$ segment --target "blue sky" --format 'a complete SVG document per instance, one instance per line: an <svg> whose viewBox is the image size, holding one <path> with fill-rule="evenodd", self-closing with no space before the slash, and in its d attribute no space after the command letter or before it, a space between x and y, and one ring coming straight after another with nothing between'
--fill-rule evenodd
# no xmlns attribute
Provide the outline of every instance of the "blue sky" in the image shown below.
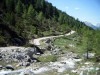
<svg viewBox="0 0 100 75"><path fill-rule="evenodd" d="M53 6L55 6L59 9L66 12L68 14L76 18L77 18L82 21L86 21L90 22L95 25L98 23L100 23L100 0L46 0L51 3L52 3Z"/></svg>

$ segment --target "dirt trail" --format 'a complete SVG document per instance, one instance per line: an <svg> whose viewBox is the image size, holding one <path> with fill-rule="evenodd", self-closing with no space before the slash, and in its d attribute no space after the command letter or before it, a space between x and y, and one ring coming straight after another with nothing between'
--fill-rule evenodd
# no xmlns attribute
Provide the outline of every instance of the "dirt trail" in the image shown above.
<svg viewBox="0 0 100 75"><path fill-rule="evenodd" d="M64 35L52 36L45 37L39 38L33 40L33 39L29 41L30 43L36 45L40 45L40 41L43 40L47 39L60 37L64 36L68 36L76 32L74 31L72 31Z"/></svg>

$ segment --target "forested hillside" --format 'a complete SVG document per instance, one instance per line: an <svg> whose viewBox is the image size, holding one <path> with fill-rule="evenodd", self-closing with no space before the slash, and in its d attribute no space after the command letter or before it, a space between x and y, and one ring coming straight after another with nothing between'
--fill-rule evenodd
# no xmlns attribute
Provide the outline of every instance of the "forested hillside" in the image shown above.
<svg viewBox="0 0 100 75"><path fill-rule="evenodd" d="M66 13L59 10L55 7L51 5L53 4L46 2L48 1L42 0L1 0L0 3L0 44L1 46L12 45L22 45L27 43L27 41L33 37L40 37L44 36L53 35L62 34L70 31L71 30L75 30L80 32L80 34L83 28L89 29L88 28L90 27L85 26L85 24L79 21L79 20L72 17L67 14Z"/></svg>

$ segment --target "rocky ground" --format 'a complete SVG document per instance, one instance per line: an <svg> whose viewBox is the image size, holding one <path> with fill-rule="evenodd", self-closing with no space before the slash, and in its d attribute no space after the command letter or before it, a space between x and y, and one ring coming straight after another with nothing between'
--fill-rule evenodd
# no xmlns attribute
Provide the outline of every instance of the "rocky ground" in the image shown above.
<svg viewBox="0 0 100 75"><path fill-rule="evenodd" d="M4 67L3 68L6 68L8 65L12 63L12 66L15 66L13 67L12 68L15 69L20 66L29 66L31 63L39 61L33 56L36 55L40 55L44 53L37 47L35 46L33 47L1 47L0 50L0 64L2 64L1 67L2 69L2 65L3 66L6 66ZM11 66L11 65L8 67L11 68Z"/></svg>
<svg viewBox="0 0 100 75"><path fill-rule="evenodd" d="M53 44L54 38L42 38L42 40L38 40L38 44L39 46L32 45L31 47L13 47L15 46L7 47L1 47L0 50L0 75L99 75L100 71L100 63L96 64L93 62L88 61L84 61L84 58L81 58L78 54L71 51L66 51L63 53L61 48L60 48L57 46ZM57 59L53 61L51 59L52 58L47 56L53 56L57 57L54 59ZM92 55L90 52L90 57L92 57L94 56L93 52ZM83 54L84 57L87 54ZM51 60L51 61L46 60L49 59ZM73 45L68 44L71 46ZM39 42L43 41L42 42L42 43ZM38 58L41 57L41 59ZM46 57L47 57L49 58L45 58ZM43 45L40 45L41 44Z"/></svg>
<svg viewBox="0 0 100 75"><path fill-rule="evenodd" d="M3 65L2 67L1 65L1 68L3 67L0 72L0 75L7 75L5 74L10 75L52 75L48 73L51 72L49 73L53 73L53 75L67 75L65 74L71 75L71 73L73 73L72 75L88 75L90 74L85 74L83 73L87 71L90 72L92 71L90 70L94 70L98 71L99 69L98 65L97 67L94 67L94 64L96 63L90 62L81 62L83 61L82 59L77 57L77 54L75 54L72 52L66 52L65 54L61 54L57 59L57 61L53 62L29 62L28 61L29 65L19 65L19 63L15 66L13 65L12 67L12 64L8 65L5 66L5 69ZM66 71L70 71L70 73L68 72ZM25 60L24 63L26 63ZM20 67L18 68L15 67ZM24 67L21 67L22 66Z"/></svg>
<svg viewBox="0 0 100 75"><path fill-rule="evenodd" d="M30 57L30 54L27 54L29 53L27 52L32 50L34 55L34 49L19 47L10 47L9 49L7 48L8 49L4 48L3 49L1 48L2 53L1 51L1 53L3 61L5 61L6 65L7 64L6 66L1 66L1 70L0 75L2 74L3 75L5 74L12 75L10 74L15 75L13 74L18 75L16 74L24 75L24 71L26 74L26 72L30 74L29 75L39 74L45 72L53 70L56 70L58 72L63 72L68 69L73 69L76 67L75 63L79 61L81 61L81 59L75 59L73 58L77 56L77 55L71 52L69 52L65 54L60 55L57 60L56 62L49 62L45 63L41 62L34 63L34 61L37 62L33 59L32 58L34 57ZM11 63L9 62L17 62L17 64L15 65L11 65L13 64L8 65L7 63ZM9 69L10 70L14 70L12 71L4 71ZM19 53L18 54L16 50L18 50ZM23 57L23 56L27 56L28 57ZM23 70L22 68L21 66L23 66ZM18 68L16 67L20 67L20 69ZM32 74L29 73L33 72L32 73ZM28 60L30 59L31 61ZM7 55L4 55L5 54ZM16 57L13 57L14 56ZM27 70L29 71L26 71Z"/></svg>

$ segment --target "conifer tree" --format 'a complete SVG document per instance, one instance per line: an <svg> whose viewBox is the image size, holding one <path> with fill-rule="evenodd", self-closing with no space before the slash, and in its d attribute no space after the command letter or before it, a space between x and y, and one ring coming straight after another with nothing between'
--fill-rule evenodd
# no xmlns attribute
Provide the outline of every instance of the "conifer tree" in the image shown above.
<svg viewBox="0 0 100 75"><path fill-rule="evenodd" d="M23 11L23 5L21 1L19 0L18 0L15 10L18 15L20 15Z"/></svg>
<svg viewBox="0 0 100 75"><path fill-rule="evenodd" d="M30 3L30 6L29 6L27 14L29 18L34 18L36 14L34 9L32 5Z"/></svg>

